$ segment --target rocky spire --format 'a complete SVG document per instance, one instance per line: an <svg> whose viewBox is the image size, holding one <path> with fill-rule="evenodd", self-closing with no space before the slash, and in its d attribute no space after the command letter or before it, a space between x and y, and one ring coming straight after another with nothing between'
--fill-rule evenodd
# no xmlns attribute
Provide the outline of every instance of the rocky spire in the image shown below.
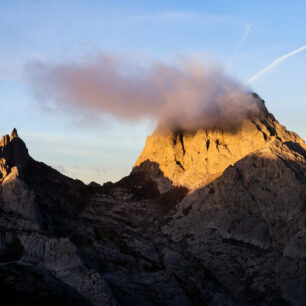
<svg viewBox="0 0 306 306"><path fill-rule="evenodd" d="M28 151L25 144L22 139L18 135L17 130L14 128L11 133L11 136L7 135L3 136L0 143L0 178L5 176L5 173L1 169L5 168L6 174L10 172L9 168L18 167L17 168L19 173L22 173L26 169L29 156ZM3 165L8 165L9 169L8 167Z"/></svg>
<svg viewBox="0 0 306 306"><path fill-rule="evenodd" d="M0 143L0 147L4 147L5 146L9 143L10 139L9 135L5 135L3 136L2 137Z"/></svg>
<svg viewBox="0 0 306 306"><path fill-rule="evenodd" d="M11 133L10 140L10 141L15 138L19 136L18 135L16 128L14 128Z"/></svg>

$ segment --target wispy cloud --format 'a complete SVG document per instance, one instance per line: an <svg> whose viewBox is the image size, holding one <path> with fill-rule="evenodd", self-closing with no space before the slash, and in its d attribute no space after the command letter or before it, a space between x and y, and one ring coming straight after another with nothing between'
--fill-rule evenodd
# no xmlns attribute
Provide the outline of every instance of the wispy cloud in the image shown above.
<svg viewBox="0 0 306 306"><path fill-rule="evenodd" d="M249 35L251 28L251 24L247 24L244 29L243 35L242 36L236 45L236 46L233 53L229 59L227 63L227 70L231 68L233 62L237 54L247 39Z"/></svg>
<svg viewBox="0 0 306 306"><path fill-rule="evenodd" d="M275 60L257 73L252 76L246 83L246 84L250 84L251 83L267 72L273 68L277 66L282 62L288 58L301 52L305 50L306 50L306 46L303 46L299 48L280 57Z"/></svg>

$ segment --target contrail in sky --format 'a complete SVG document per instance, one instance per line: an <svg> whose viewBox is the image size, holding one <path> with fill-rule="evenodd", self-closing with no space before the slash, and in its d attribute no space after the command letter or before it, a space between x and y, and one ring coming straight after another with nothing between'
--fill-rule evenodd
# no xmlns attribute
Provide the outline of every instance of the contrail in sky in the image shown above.
<svg viewBox="0 0 306 306"><path fill-rule="evenodd" d="M244 30L244 32L241 38L238 42L232 55L229 59L227 65L227 69L230 69L232 65L232 63L238 52L243 45L247 39L249 35L251 29L251 25L249 24L247 24Z"/></svg>
<svg viewBox="0 0 306 306"><path fill-rule="evenodd" d="M291 52L286 54L275 60L270 64L260 71L251 77L246 83L246 84L250 84L251 83L265 73L274 67L278 65L283 61L288 58L294 55L303 51L304 50L306 50L306 46L303 46Z"/></svg>

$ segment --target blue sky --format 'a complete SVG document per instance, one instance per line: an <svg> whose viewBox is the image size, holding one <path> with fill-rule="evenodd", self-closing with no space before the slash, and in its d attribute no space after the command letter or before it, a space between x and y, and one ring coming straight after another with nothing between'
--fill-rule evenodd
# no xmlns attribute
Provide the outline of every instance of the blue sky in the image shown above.
<svg viewBox="0 0 306 306"><path fill-rule="evenodd" d="M110 180L114 181L129 173L144 144L146 137L154 128L154 123L147 121L132 124L111 119L95 125L75 120L67 114L43 110L29 89L25 67L33 61L44 61L52 63L64 63L78 61L84 57L93 56L100 51L138 56L147 56L170 62L177 55L196 56L205 62L213 62L223 66L226 72L243 83L277 58L306 44L306 1L85 1L28 1L0 0L0 97L1 109L0 134L7 134L15 126L18 130L20 135L26 142L32 156L36 159L47 163L68 175L80 178L87 182L94 180L101 183ZM306 138L306 88L305 84L306 62L306 50L291 57L263 75L251 84L252 88L264 98L269 109L282 124Z"/></svg>

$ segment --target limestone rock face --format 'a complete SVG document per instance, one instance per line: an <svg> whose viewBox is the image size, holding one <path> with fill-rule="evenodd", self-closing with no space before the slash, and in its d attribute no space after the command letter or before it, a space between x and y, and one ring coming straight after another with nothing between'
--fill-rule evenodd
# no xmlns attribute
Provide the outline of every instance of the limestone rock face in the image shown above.
<svg viewBox="0 0 306 306"><path fill-rule="evenodd" d="M149 138L143 151L130 175L115 183L85 185L80 181L65 176L48 166L31 158L24 143L19 137L16 130L2 138L0 148L0 300L6 305L184 305L234 306L245 305L305 305L306 261L306 145L300 137L282 127L266 109L262 101L258 99L261 115L256 118L248 118L234 130L200 130L193 132L175 131L157 131Z"/></svg>
<svg viewBox="0 0 306 306"><path fill-rule="evenodd" d="M226 169L220 177L211 183L191 193L178 204L175 212L167 224L162 227L163 231L177 241L188 245L190 251L214 270L214 274L225 286L238 295L242 295L250 291L249 300L254 300L254 295L262 294L262 298L257 301L256 305L269 305L269 290L281 290L276 294L293 305L303 305L306 293L304 288L297 284L306 279L298 277L298 269L304 269L304 265L297 268L304 261L306 248L305 234L306 230L306 148L298 143L290 142L285 142L275 139L260 149L253 152ZM239 271L234 277L233 271Z"/></svg>
<svg viewBox="0 0 306 306"><path fill-rule="evenodd" d="M142 169L142 164L147 161L158 164L164 176L170 180L173 185L186 187L193 190L209 183L219 177L228 166L233 164L250 153L261 148L266 144L273 140L278 139L282 141L294 141L304 146L304 141L294 133L288 131L276 121L272 114L268 113L264 105L264 101L257 97L261 112L257 118L253 118L245 119L240 126L233 130L224 129L198 130L193 132L156 130L152 135L148 137L144 149L135 164L135 168Z"/></svg>
<svg viewBox="0 0 306 306"><path fill-rule="evenodd" d="M269 143L262 148L251 153L225 170L221 177L206 186L191 193L178 204L176 213L172 216L173 221L164 228L172 233L171 229L184 227L184 231L174 230L175 235L185 236L187 232L205 239L201 232L206 228L215 228L225 239L233 239L252 244L264 249L275 247L287 248L288 243L301 229L306 227L297 220L304 220L306 211L306 150L298 145L292 149L292 144L276 140ZM285 228L280 229L281 222Z"/></svg>

